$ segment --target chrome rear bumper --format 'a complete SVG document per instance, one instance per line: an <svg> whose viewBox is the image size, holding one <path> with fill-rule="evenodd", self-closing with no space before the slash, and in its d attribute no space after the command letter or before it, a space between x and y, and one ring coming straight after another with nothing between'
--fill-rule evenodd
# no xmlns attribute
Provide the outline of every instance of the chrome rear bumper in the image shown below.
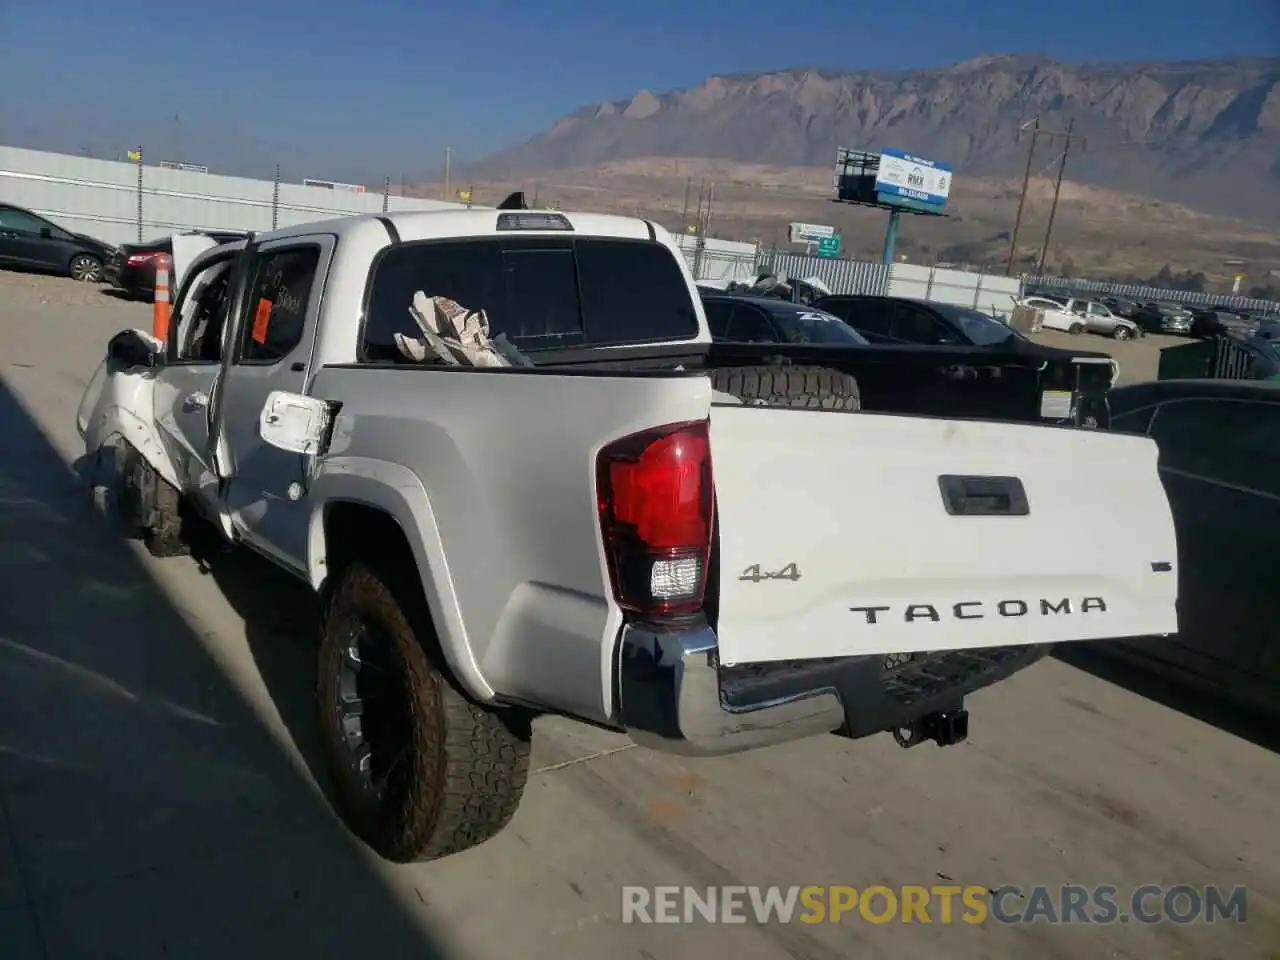
<svg viewBox="0 0 1280 960"><path fill-rule="evenodd" d="M618 723L637 744L664 752L692 756L731 754L824 733L838 732L854 738L900 728L930 714L959 707L966 694L1004 678L1047 655L1050 645L943 651L896 656L864 655L832 659L721 667L718 657L718 639L708 626L668 633L657 627L629 624L621 632L618 648Z"/></svg>
<svg viewBox="0 0 1280 960"><path fill-rule="evenodd" d="M665 752L697 756L733 753L837 730L844 722L844 709L834 691L826 690L766 701L743 710L729 707L722 701L715 634L709 627L681 633L663 633L630 624L622 629L619 656L619 693L623 727L637 744Z"/></svg>

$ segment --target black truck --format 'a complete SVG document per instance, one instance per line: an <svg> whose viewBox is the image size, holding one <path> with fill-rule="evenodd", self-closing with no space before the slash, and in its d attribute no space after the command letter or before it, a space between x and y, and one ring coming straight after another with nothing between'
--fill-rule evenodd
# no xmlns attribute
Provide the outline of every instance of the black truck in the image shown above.
<svg viewBox="0 0 1280 960"><path fill-rule="evenodd" d="M855 377L864 408L960 417L1095 427L1105 421L1106 396L1115 378L1116 366L1107 353L1065 350L1034 343L998 321L970 310L968 334L958 320L953 325L938 317L947 306L893 298L825 298L811 305L772 298L732 294L701 296L714 342L704 362L713 368L759 363L763 352L771 362L832 369ZM928 342L889 335L865 335L826 306L856 300L874 300L916 315L919 330L928 319L937 324L935 336ZM991 326L979 332L980 318Z"/></svg>

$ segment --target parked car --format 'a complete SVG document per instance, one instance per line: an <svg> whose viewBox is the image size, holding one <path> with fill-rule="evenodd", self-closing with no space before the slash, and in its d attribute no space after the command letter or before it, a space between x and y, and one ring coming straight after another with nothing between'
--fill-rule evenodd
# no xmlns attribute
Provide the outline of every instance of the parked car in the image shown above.
<svg viewBox="0 0 1280 960"><path fill-rule="evenodd" d="M1179 633L1168 640L1125 641L1125 652L1151 658L1238 699L1275 711L1280 703L1280 644L1275 637L1280 618L1280 428L1280 382L1205 379L1158 381L1115 388L1109 398L1112 431L1149 436L1158 444L1160 476L1172 507L1178 542Z"/></svg>
<svg viewBox="0 0 1280 960"><path fill-rule="evenodd" d="M1045 310L1054 309L1062 309L1067 302L1067 298L1059 298L1042 294L1027 294L1015 302L1019 305Z"/></svg>
<svg viewBox="0 0 1280 960"><path fill-rule="evenodd" d="M135 329L116 334L75 415L96 489L156 553L179 551L183 516L204 516L228 543L251 547L317 592L323 602L315 690L320 743L345 823L381 856L398 861L437 859L486 841L512 821L528 775L533 715L551 712L627 732L635 743L683 755L723 754L835 730L854 739L892 730L900 745L960 743L969 729L963 698L1043 658L1053 643L1176 631L1175 541L1151 440L1029 424L858 412L856 380L832 368L776 359L804 345L713 344L684 258L667 230L641 219L511 208L511 198L496 210L394 212L298 225L204 251L184 271L166 343ZM909 366L930 352L899 347Z"/></svg>
<svg viewBox="0 0 1280 960"><path fill-rule="evenodd" d="M115 250L111 245L91 237L69 231L30 210L9 204L0 203L0 265L58 273L83 282L101 282L104 266Z"/></svg>
<svg viewBox="0 0 1280 960"><path fill-rule="evenodd" d="M835 295L819 299L814 306L845 321L873 345L897 348L895 356L910 348L916 359L909 361L929 373L933 383L925 393L886 366L874 365L858 375L866 389L891 395L896 409L922 409L905 406L916 396L919 404L936 389L950 399L952 415L1081 423L1097 419L1094 405L1102 400L1117 374L1116 362L1105 353L1059 349L1032 341L998 320L971 308L922 300L879 296ZM842 363L859 362L844 351Z"/></svg>
<svg viewBox="0 0 1280 960"><path fill-rule="evenodd" d="M1198 308L1193 311L1191 334L1196 338L1203 339L1232 333L1248 335L1258 328L1258 323L1246 314L1229 308L1215 307L1211 308Z"/></svg>
<svg viewBox="0 0 1280 960"><path fill-rule="evenodd" d="M148 300L152 299L156 275L156 258L162 254L173 257L173 235L167 235L146 243L122 245L106 262L104 273L106 280L130 297ZM208 237L218 244L244 240L249 234L245 231L210 230L206 231L191 231Z"/></svg>
<svg viewBox="0 0 1280 960"><path fill-rule="evenodd" d="M714 341L733 343L759 343L813 345L867 346L869 341L838 317L817 307L771 298L725 294L722 290L701 294L709 329Z"/></svg>
<svg viewBox="0 0 1280 960"><path fill-rule="evenodd" d="M1128 319L1133 319L1134 314L1140 309L1140 303L1132 298L1114 295L1108 295L1099 298L1099 302L1104 303L1115 315Z"/></svg>
<svg viewBox="0 0 1280 960"><path fill-rule="evenodd" d="M1041 299L1023 299L1022 304L1036 306L1043 311L1043 324L1053 329L1064 329L1074 334L1086 331L1105 335L1117 340L1129 340L1143 335L1144 331L1136 322L1119 316L1111 311L1106 305L1099 301L1084 299L1070 299L1059 307L1048 305L1041 306Z"/></svg>
<svg viewBox="0 0 1280 960"><path fill-rule="evenodd" d="M1180 303L1169 301L1157 301L1144 304L1132 317L1145 331L1152 333L1185 336L1190 336L1192 332L1193 318L1192 312Z"/></svg>

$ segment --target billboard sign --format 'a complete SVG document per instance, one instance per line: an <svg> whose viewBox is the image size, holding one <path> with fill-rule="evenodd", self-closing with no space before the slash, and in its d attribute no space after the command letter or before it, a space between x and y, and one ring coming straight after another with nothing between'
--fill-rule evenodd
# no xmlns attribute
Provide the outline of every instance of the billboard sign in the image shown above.
<svg viewBox="0 0 1280 960"><path fill-rule="evenodd" d="M789 226L789 241L793 243L816 243L836 235L834 226L793 222Z"/></svg>
<svg viewBox="0 0 1280 960"><path fill-rule="evenodd" d="M952 178L952 171L950 165L915 156L899 150L882 150L875 186L878 193L917 201L940 207L946 205Z"/></svg>

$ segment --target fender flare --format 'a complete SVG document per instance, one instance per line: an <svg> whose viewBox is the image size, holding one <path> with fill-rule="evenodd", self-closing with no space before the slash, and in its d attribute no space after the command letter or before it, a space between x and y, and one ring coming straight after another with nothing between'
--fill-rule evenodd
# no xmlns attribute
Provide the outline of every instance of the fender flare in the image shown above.
<svg viewBox="0 0 1280 960"><path fill-rule="evenodd" d="M98 456L103 448L120 439L132 446L163 479L177 490L182 488L173 465L152 426L124 407L112 406L103 411L95 424L90 423L86 436L97 440L86 452Z"/></svg>
<svg viewBox="0 0 1280 960"><path fill-rule="evenodd" d="M309 485L308 496L313 503L308 530L307 575L313 589L320 590L328 572L325 521L328 506L339 503L353 503L380 510L398 524L413 553L442 652L459 685L478 702L492 702L496 693L484 677L469 640L438 527L427 492L418 476L401 464L367 458L338 456L321 460Z"/></svg>

